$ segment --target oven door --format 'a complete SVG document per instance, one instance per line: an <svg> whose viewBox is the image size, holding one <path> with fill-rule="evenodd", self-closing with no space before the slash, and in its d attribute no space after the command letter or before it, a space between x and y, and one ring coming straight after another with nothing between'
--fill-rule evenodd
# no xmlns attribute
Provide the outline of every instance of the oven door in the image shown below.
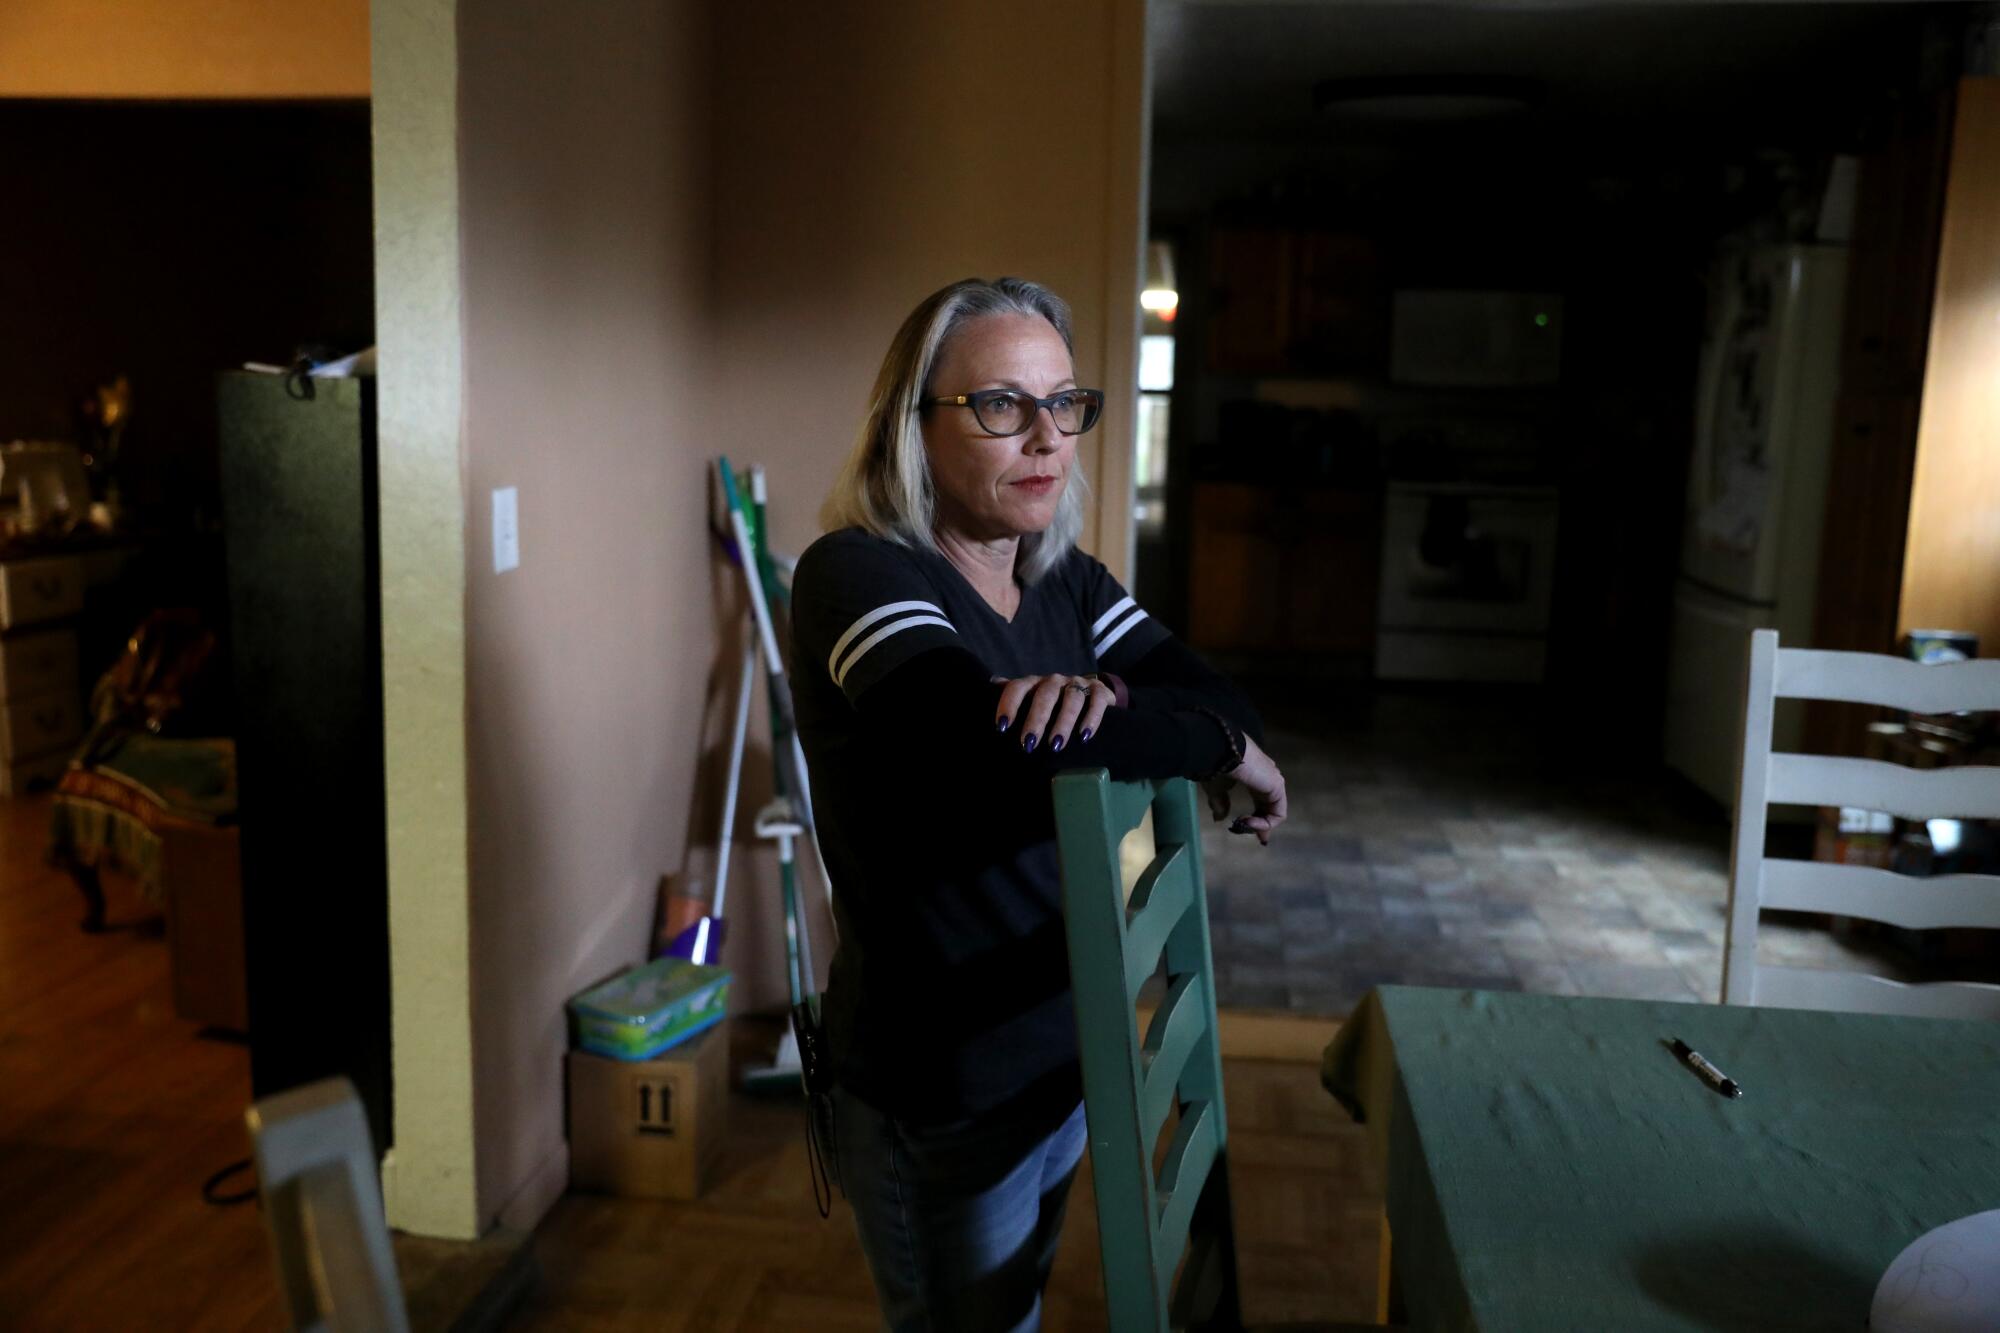
<svg viewBox="0 0 2000 1333"><path fill-rule="evenodd" d="M1384 629L1538 636L1546 632L1549 620L1558 507L1553 489L1492 487L1392 485L1387 499L1379 622Z"/></svg>

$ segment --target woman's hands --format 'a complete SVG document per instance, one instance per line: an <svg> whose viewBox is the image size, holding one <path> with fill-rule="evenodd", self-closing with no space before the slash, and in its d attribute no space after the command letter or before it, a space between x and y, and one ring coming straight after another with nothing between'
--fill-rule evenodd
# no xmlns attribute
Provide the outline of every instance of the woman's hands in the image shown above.
<svg viewBox="0 0 2000 1333"><path fill-rule="evenodd" d="M1112 688L1095 677L1055 674L1008 679L995 676L994 683L1004 683L995 717L997 729L1003 733L1018 724L1024 751L1031 752L1045 742L1057 753L1074 737L1078 743L1088 740L1101 724L1104 712L1115 701Z"/></svg>
<svg viewBox="0 0 2000 1333"><path fill-rule="evenodd" d="M1086 742L1101 724L1106 709L1114 704L1114 689L1096 677L1052 674L1014 678L992 677L993 683L1004 685L995 713L996 728L1003 732L1019 727L1022 749L1031 752L1044 743L1057 753L1067 744ZM1217 821L1229 817L1232 789L1240 784L1250 796L1252 812L1235 819L1230 826L1231 833L1253 833L1264 845L1287 816L1286 784L1282 772L1252 736L1245 735L1244 760L1231 772L1204 784L1211 811Z"/></svg>
<svg viewBox="0 0 2000 1333"><path fill-rule="evenodd" d="M1213 817L1219 822L1230 814L1232 787L1240 783L1250 795L1254 813L1237 818L1229 825L1232 833L1254 833L1262 845L1268 845L1271 833L1283 822L1287 814L1285 779L1273 760L1263 751L1254 738L1246 735L1244 760L1228 774L1211 780L1204 785Z"/></svg>

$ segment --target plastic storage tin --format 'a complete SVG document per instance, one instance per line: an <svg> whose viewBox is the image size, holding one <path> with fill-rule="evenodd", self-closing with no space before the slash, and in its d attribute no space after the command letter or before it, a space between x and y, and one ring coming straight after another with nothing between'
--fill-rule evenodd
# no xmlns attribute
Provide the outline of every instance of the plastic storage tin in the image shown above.
<svg viewBox="0 0 2000 1333"><path fill-rule="evenodd" d="M573 998L568 1004L576 1029L576 1044L582 1050L608 1058L632 1061L649 1059L718 1023L725 1015L731 974L726 968L696 964L669 956L638 967Z"/></svg>

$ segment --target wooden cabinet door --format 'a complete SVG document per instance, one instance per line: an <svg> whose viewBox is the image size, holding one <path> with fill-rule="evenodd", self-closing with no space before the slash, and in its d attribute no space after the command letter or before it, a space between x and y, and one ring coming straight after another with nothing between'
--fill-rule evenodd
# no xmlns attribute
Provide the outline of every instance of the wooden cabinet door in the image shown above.
<svg viewBox="0 0 2000 1333"><path fill-rule="evenodd" d="M1218 228L1211 234L1209 255L1208 364L1212 370L1239 373L1278 372L1286 368L1293 338L1292 295L1295 278L1296 239L1292 233L1274 228Z"/></svg>
<svg viewBox="0 0 2000 1333"><path fill-rule="evenodd" d="M1295 652L1361 656L1372 652L1379 564L1381 499L1378 493L1327 488L1285 488L1234 483L1200 483L1195 489L1188 637L1194 646L1207 650L1252 653Z"/></svg>
<svg viewBox="0 0 2000 1333"><path fill-rule="evenodd" d="M1390 299L1383 262L1375 242L1370 238L1343 233L1315 232L1303 234L1297 242L1291 357L1301 368L1361 375L1386 371L1390 334Z"/></svg>
<svg viewBox="0 0 2000 1333"><path fill-rule="evenodd" d="M1194 487L1188 637L1194 647L1217 651L1268 651L1282 646L1288 618L1285 551L1274 529L1274 509L1269 488L1238 483L1200 483Z"/></svg>
<svg viewBox="0 0 2000 1333"><path fill-rule="evenodd" d="M1382 497L1374 492L1323 490L1306 491L1300 506L1301 530L1288 558L1290 647L1327 655L1373 655L1381 546Z"/></svg>

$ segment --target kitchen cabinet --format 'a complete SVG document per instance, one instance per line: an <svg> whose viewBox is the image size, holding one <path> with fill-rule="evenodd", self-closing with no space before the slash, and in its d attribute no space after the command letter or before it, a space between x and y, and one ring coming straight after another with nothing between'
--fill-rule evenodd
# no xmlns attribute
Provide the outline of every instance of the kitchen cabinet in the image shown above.
<svg viewBox="0 0 2000 1333"><path fill-rule="evenodd" d="M1292 337L1292 289L1294 277L1294 236L1277 228L1218 228L1211 234L1209 250L1210 292L1206 318L1209 369L1246 374L1282 372L1287 366L1287 353Z"/></svg>
<svg viewBox="0 0 2000 1333"><path fill-rule="evenodd" d="M1375 241L1348 233L1266 226L1219 226L1210 233L1208 252L1207 366L1216 372L1252 375L1309 372L1372 373L1386 365L1389 299L1384 267Z"/></svg>
<svg viewBox="0 0 2000 1333"><path fill-rule="evenodd" d="M1300 368L1366 375L1385 370L1390 339L1390 299L1380 255L1372 239L1347 234L1304 233L1295 242L1291 358Z"/></svg>
<svg viewBox="0 0 2000 1333"><path fill-rule="evenodd" d="M75 617L84 609L87 569L82 556L66 555L0 561L0 681L0 796L15 796L59 776L85 726Z"/></svg>
<svg viewBox="0 0 2000 1333"><path fill-rule="evenodd" d="M1373 653L1380 555L1382 498L1379 490L1330 487L1281 487L1239 482L1200 482L1194 487L1188 637L1193 646L1210 651L1249 654L1287 653L1364 658Z"/></svg>

